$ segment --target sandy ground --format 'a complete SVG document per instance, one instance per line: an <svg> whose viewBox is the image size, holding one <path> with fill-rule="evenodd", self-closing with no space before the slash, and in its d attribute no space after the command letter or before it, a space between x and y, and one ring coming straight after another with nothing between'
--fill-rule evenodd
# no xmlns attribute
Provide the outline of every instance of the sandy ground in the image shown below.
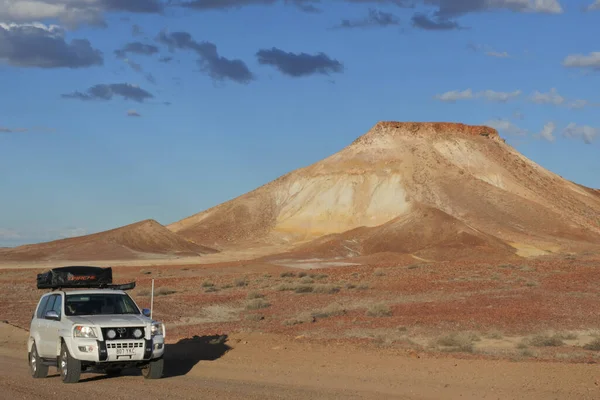
<svg viewBox="0 0 600 400"><path fill-rule="evenodd" d="M326 399L558 399L597 399L600 395L598 366L594 365L570 365L557 363L438 359L425 356L386 351L369 351L346 344L336 346L305 343L300 339L288 339L272 335L250 334L237 334L226 339L225 343L211 344L204 338L170 345L167 350L165 378L148 382L134 370L113 378L95 374L84 374L78 384L68 385L62 383L52 367L48 378L35 380L28 373L25 350L27 332L3 323L0 327L1 342L0 357L0 386L3 399L60 399L76 397L107 397L117 399L141 398L156 399L187 399L208 398L231 399L294 399L303 398Z"/></svg>

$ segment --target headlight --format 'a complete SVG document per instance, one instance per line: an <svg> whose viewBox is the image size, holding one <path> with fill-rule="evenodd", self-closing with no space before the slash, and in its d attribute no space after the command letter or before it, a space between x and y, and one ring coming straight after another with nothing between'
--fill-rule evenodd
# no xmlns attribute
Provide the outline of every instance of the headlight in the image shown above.
<svg viewBox="0 0 600 400"><path fill-rule="evenodd" d="M165 335L165 328L163 323L157 322L153 322L151 328L151 336L160 335Z"/></svg>
<svg viewBox="0 0 600 400"><path fill-rule="evenodd" d="M87 326L76 325L73 330L73 337L88 338L97 338L96 333L93 327Z"/></svg>

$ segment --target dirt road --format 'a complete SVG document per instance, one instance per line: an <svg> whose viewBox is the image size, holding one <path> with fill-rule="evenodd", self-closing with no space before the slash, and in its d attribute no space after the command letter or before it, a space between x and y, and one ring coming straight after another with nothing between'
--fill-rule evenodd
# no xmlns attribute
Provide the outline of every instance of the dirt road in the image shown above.
<svg viewBox="0 0 600 400"><path fill-rule="evenodd" d="M27 332L5 324L0 324L0 399L37 399L102 398L125 399L137 398L154 399L307 399L574 399L600 399L600 368L596 365L530 362L465 360L448 358L438 359L423 355L410 355L384 350L369 350L349 345L328 345L312 344L297 340L259 334L235 335L229 338L207 337L186 340L167 346L166 377L155 381L144 380L135 370L113 378L95 374L84 374L78 384L63 384L52 367L48 378L35 380L29 376L24 348Z"/></svg>

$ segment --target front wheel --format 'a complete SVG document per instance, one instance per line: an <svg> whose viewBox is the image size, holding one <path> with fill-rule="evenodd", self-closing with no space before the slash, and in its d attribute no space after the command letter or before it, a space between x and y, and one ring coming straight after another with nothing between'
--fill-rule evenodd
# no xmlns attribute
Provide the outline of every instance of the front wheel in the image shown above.
<svg viewBox="0 0 600 400"><path fill-rule="evenodd" d="M164 358L154 360L150 361L142 370L142 374L145 379L157 379L161 378L163 374L164 364Z"/></svg>
<svg viewBox="0 0 600 400"><path fill-rule="evenodd" d="M81 361L76 359L72 357L64 341L61 346L61 353L59 357L59 369L61 374L61 378L64 383L76 383L79 381L81 372Z"/></svg>
<svg viewBox="0 0 600 400"><path fill-rule="evenodd" d="M29 355L29 366L32 377L37 378L43 378L47 377L48 373L48 366L43 363L38 354L35 341L32 345L31 351Z"/></svg>

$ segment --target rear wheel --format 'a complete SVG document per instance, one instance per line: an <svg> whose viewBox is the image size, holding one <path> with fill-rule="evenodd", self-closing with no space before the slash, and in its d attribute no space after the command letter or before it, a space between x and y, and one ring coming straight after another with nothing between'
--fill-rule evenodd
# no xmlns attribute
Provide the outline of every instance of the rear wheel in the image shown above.
<svg viewBox="0 0 600 400"><path fill-rule="evenodd" d="M35 378L43 378L47 377L48 373L48 366L43 363L38 354L35 341L31 349L29 356L29 366L31 375Z"/></svg>
<svg viewBox="0 0 600 400"><path fill-rule="evenodd" d="M81 361L76 359L72 357L64 341L61 346L61 352L59 358L59 367L61 378L64 383L76 383L79 381L81 372Z"/></svg>
<svg viewBox="0 0 600 400"><path fill-rule="evenodd" d="M164 364L164 358L154 360L150 361L146 366L142 368L142 374L145 379L157 379L161 378L163 374Z"/></svg>

